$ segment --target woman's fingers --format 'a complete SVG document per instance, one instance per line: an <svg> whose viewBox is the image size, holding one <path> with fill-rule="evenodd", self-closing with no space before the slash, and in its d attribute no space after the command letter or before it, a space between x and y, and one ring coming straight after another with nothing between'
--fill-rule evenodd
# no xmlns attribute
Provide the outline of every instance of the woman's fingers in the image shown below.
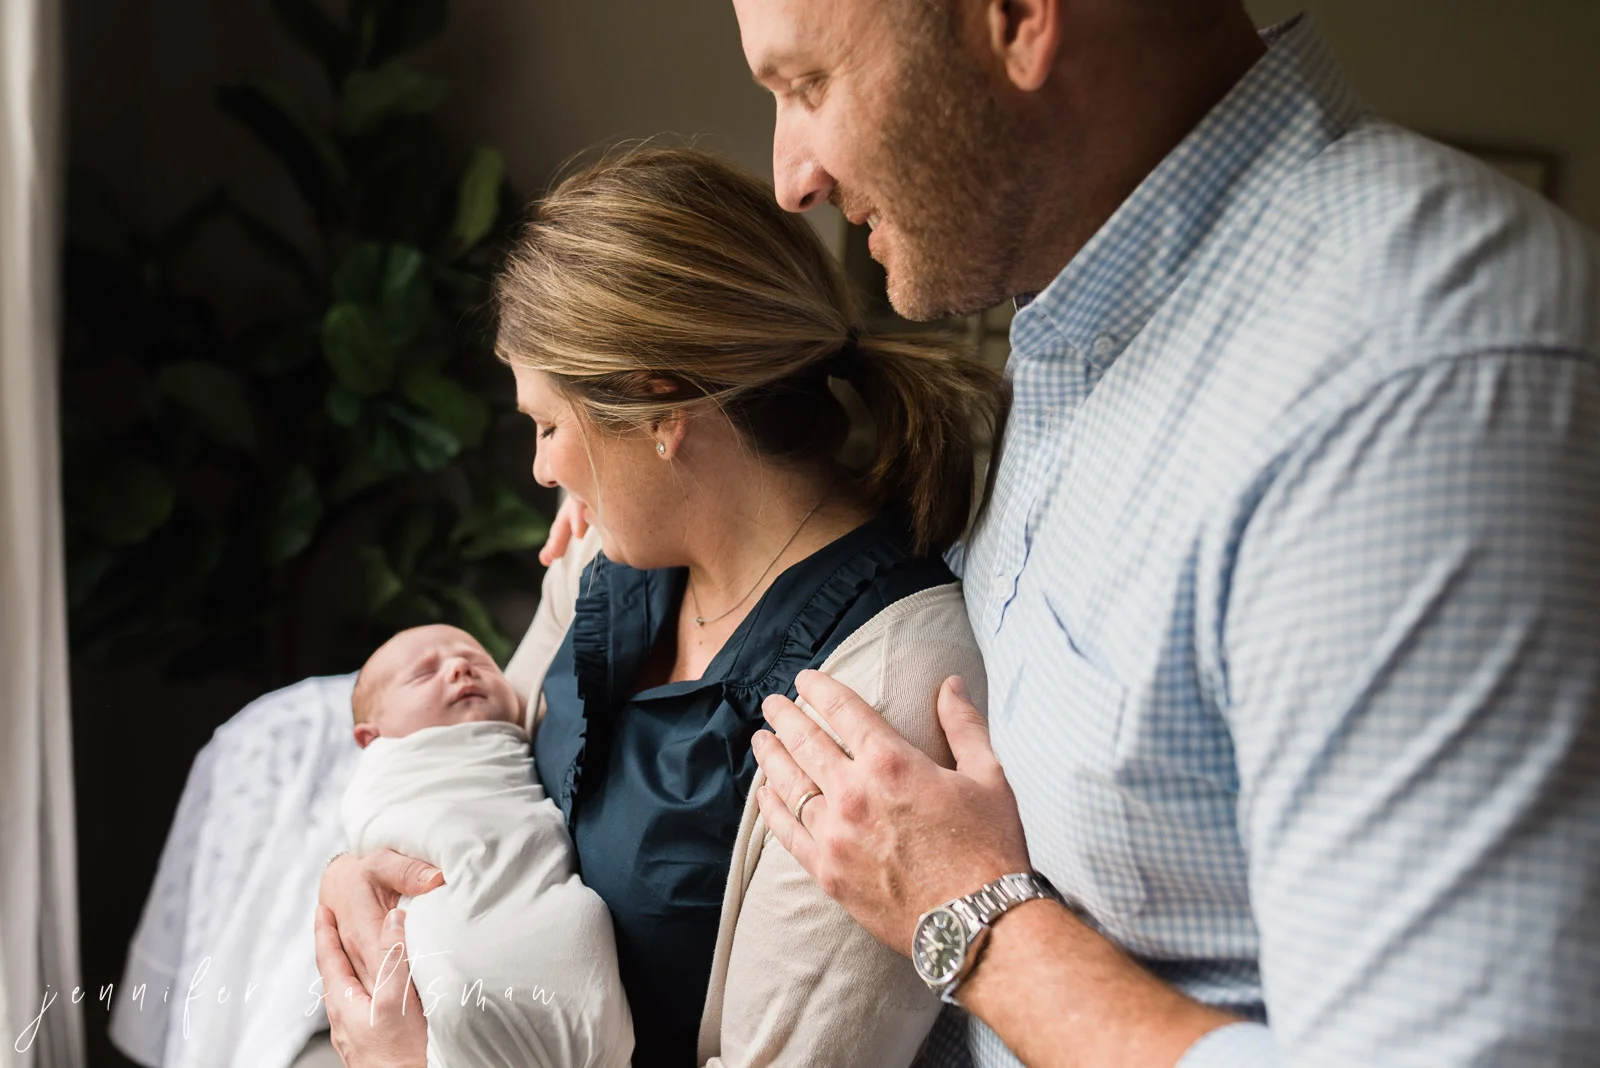
<svg viewBox="0 0 1600 1068"><path fill-rule="evenodd" d="M341 997L349 984L360 985L339 936L334 915L325 905L319 905L316 910L314 924L315 957L318 970L324 984L324 991L331 997L336 991Z"/></svg>
<svg viewBox="0 0 1600 1068"><path fill-rule="evenodd" d="M384 913L398 901L397 895L374 882L367 872L363 858L347 854L336 859L325 869L319 890L319 904L331 914L335 938L340 942L342 955L347 961L355 977L363 984L370 981L372 970L369 951L375 949Z"/></svg>
<svg viewBox="0 0 1600 1068"><path fill-rule="evenodd" d="M564 555L573 538L582 538L588 531L588 516L583 506L574 498L569 496L564 500L552 522L546 543L540 550L539 557L541 564L547 567Z"/></svg>
<svg viewBox="0 0 1600 1068"><path fill-rule="evenodd" d="M383 925L381 939L383 954L372 990L374 1024L378 1026L393 1022L408 1012L418 1012L411 977L404 928L405 913L397 908L389 911Z"/></svg>
<svg viewBox="0 0 1600 1068"><path fill-rule="evenodd" d="M326 906L319 905L316 911L314 930L316 964L323 984L323 1003L328 1015L332 1042L343 1058L349 1048L348 1041L349 1020L366 1006L369 1000L343 947L333 914Z"/></svg>
<svg viewBox="0 0 1600 1068"><path fill-rule="evenodd" d="M336 860L325 870L318 899L333 912L340 941L356 976L365 987L371 988L383 951L380 945L385 914L397 905L402 895L418 896L443 884L442 872L427 862L389 850L380 850L358 859L347 855Z"/></svg>
<svg viewBox="0 0 1600 1068"><path fill-rule="evenodd" d="M371 877L381 886L395 895L395 901L400 896L417 896L443 885L444 880L442 871L428 862L402 854L390 849L382 849L364 857L366 869Z"/></svg>

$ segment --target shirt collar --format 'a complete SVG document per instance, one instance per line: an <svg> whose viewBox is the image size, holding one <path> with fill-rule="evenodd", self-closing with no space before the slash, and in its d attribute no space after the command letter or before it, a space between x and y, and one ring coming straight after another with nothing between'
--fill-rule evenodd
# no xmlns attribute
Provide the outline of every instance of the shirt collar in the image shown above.
<svg viewBox="0 0 1600 1068"><path fill-rule="evenodd" d="M1152 172L1081 251L1041 293L1016 297L1017 312L1011 327L1012 351L1019 358L1076 355L1103 370L1113 363L1189 270L1195 256L1230 207L1274 186L1344 132L1366 109L1343 80L1312 16L1306 15L1262 32L1269 51L1187 137Z"/></svg>

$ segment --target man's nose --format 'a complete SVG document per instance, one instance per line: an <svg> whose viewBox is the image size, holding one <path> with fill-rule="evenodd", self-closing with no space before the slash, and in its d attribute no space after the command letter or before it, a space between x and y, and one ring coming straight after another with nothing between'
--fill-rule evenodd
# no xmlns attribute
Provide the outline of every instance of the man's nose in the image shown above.
<svg viewBox="0 0 1600 1068"><path fill-rule="evenodd" d="M834 187L834 179L816 158L807 145L792 136L786 128L786 123L780 118L774 137L774 184L776 197L781 207L791 212L804 212L827 202Z"/></svg>

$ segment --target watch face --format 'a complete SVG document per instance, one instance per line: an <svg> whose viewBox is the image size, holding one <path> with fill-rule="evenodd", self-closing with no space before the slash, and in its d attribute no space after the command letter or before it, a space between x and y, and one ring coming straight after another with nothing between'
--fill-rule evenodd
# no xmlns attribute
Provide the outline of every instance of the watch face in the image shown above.
<svg viewBox="0 0 1600 1068"><path fill-rule="evenodd" d="M958 975L967 952L968 938L965 926L959 917L949 908L941 907L929 911L920 920L914 936L912 959L916 970L925 982L932 984L947 983Z"/></svg>

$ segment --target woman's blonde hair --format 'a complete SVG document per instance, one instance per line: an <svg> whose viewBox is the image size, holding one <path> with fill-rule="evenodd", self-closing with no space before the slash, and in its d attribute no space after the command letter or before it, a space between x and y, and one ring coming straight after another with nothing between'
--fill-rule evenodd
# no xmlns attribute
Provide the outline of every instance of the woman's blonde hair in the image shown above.
<svg viewBox="0 0 1600 1068"><path fill-rule="evenodd" d="M649 147L622 151L570 175L539 201L495 285L501 359L550 374L581 413L600 429L646 429L696 403L716 404L764 460L834 467L875 505L898 514L919 554L940 551L961 535L974 493L975 436L994 426L1000 395L1000 379L952 336L868 334L850 283L806 222L779 207L768 184L714 155L696 149ZM828 377L843 379L859 394L876 422L876 444L871 462L846 470L836 458L849 430L849 416L828 385Z"/></svg>

